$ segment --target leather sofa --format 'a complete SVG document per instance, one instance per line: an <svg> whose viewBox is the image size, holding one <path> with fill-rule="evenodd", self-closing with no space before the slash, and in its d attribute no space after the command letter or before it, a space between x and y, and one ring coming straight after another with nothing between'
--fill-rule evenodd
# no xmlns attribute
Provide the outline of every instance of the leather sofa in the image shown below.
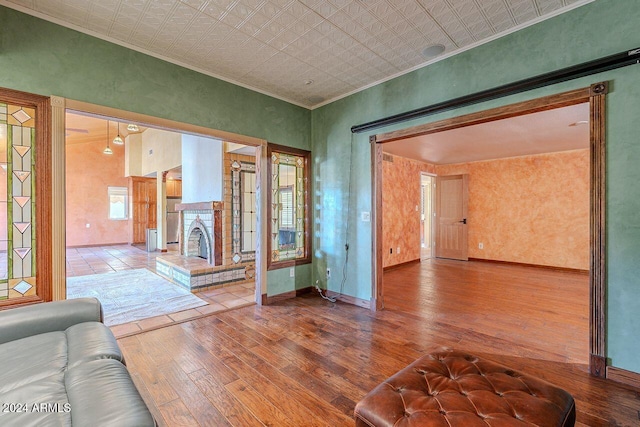
<svg viewBox="0 0 640 427"><path fill-rule="evenodd" d="M94 298L84 298L39 304L0 311L0 425L25 427L32 426L156 426L155 420L136 388L127 370L123 356L112 333L102 322L102 310L99 301Z"/></svg>

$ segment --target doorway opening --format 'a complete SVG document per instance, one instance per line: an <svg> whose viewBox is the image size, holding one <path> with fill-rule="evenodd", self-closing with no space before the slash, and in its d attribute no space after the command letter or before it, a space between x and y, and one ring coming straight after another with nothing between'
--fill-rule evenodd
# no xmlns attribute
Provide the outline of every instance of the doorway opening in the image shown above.
<svg viewBox="0 0 640 427"><path fill-rule="evenodd" d="M434 223L434 192L435 184L433 176L425 173L421 173L421 195L420 218L420 246L421 250L420 257L422 261L433 257L434 235L433 229Z"/></svg>
<svg viewBox="0 0 640 427"><path fill-rule="evenodd" d="M606 364L604 346L605 320L603 315L605 286L603 266L604 255L604 198L604 118L603 111L606 92L606 83L601 83L585 88L458 117L418 126L400 131L377 135L370 140L375 144L372 151L372 169L374 180L373 203L375 212L382 210L381 189L383 185L381 161L386 143L423 135L439 134L439 132L458 129L483 123L487 123L582 104L586 105L588 110L588 119L585 126L588 136L587 141L588 161L590 165L588 175L588 191L592 195L588 199L589 211L586 227L590 230L589 242L587 246L589 265L586 270L589 276L590 289L586 309L591 312L588 318L588 332L578 339L588 342L588 354L583 354L582 358L588 361L591 374L604 377ZM384 286L382 270L377 259L374 259L373 304L377 310L384 308ZM470 235L469 242L470 257L474 257L472 252L487 248L487 241L476 242ZM452 166L445 170L435 171L439 175L452 175L465 173ZM375 218L374 230L383 230L382 216L376 213ZM379 238L375 238L376 251L384 251ZM566 126L577 127L582 123L573 123ZM539 131L544 132L547 126L540 126ZM508 147L514 144L502 143ZM492 221L482 221L490 225Z"/></svg>
<svg viewBox="0 0 640 427"><path fill-rule="evenodd" d="M197 135L137 120L133 123L114 114L67 109L65 117L66 137L66 285L67 297L98 296L104 304L106 325L122 325L121 330L131 331L142 328L147 318L154 316L147 323L176 321L211 313L215 307L221 310L254 304L261 293L257 265L260 261L258 245L238 256L233 245L236 218L240 222L240 214L234 214L234 202L242 198L232 190L240 185L234 181L238 162L253 173L253 186L245 185L252 197L243 220L255 241L259 235L258 199L256 170L263 147L240 144L229 139ZM193 237L185 227L190 227L190 221L198 221ZM128 307L120 312L116 307Z"/></svg>

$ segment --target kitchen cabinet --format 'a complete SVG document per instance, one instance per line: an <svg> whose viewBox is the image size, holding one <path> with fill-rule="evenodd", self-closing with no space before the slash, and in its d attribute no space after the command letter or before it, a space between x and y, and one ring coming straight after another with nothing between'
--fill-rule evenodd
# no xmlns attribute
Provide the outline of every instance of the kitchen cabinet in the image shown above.
<svg viewBox="0 0 640 427"><path fill-rule="evenodd" d="M130 177L129 184L129 193L131 196L131 213L132 217L131 226L131 244L136 244L145 243L146 237L146 230L149 228L157 228L157 186L155 178L134 177Z"/></svg>
<svg viewBox="0 0 640 427"><path fill-rule="evenodd" d="M167 179L166 184L166 197L171 198L182 198L182 180Z"/></svg>

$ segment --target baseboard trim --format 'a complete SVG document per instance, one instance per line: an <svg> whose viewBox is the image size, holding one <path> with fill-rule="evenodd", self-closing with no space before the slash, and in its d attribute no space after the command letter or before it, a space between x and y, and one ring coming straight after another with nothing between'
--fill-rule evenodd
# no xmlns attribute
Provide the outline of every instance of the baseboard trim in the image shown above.
<svg viewBox="0 0 640 427"><path fill-rule="evenodd" d="M421 259L419 258L417 259L416 259L388 266L383 268L383 271L387 271L392 270L398 268L404 267L411 264L420 263Z"/></svg>
<svg viewBox="0 0 640 427"><path fill-rule="evenodd" d="M325 292L328 297L334 298L339 301L349 304L358 306L370 310L371 308L371 303L370 301L338 293L333 291L327 290Z"/></svg>
<svg viewBox="0 0 640 427"><path fill-rule="evenodd" d="M307 294L312 293L314 289L311 286L275 295L268 296L268 295L262 293L262 305L270 305L278 303L282 301L298 297ZM324 295L345 303L365 308L369 310L371 309L371 301L350 296L327 290L323 290Z"/></svg>
<svg viewBox="0 0 640 427"><path fill-rule="evenodd" d="M310 285L309 287L298 289L294 292L296 292L296 297L304 295L312 292L313 289Z"/></svg>
<svg viewBox="0 0 640 427"><path fill-rule="evenodd" d="M606 367L607 378L617 382L635 387L640 389L640 374L611 366Z"/></svg>
<svg viewBox="0 0 640 427"><path fill-rule="evenodd" d="M295 290L275 295L269 296L265 294L262 294L262 305L269 305L277 303L286 300L298 297L309 293L313 290L311 286L304 288Z"/></svg>
<svg viewBox="0 0 640 427"><path fill-rule="evenodd" d="M469 258L468 261L491 263L509 265L524 267L531 267L543 269L559 271L568 272L586 275L589 275L589 270L578 269L563 267L551 266L525 263L506 261L475 258Z"/></svg>
<svg viewBox="0 0 640 427"><path fill-rule="evenodd" d="M112 246L129 245L129 243L127 242L124 242L120 243L110 243L98 244L82 245L78 245L68 246L66 247L70 249L79 248L88 248L95 247L108 246Z"/></svg>

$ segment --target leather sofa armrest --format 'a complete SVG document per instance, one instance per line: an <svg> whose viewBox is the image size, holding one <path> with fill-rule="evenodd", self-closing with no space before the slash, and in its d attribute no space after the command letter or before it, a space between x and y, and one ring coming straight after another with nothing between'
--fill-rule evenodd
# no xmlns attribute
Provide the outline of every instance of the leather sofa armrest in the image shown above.
<svg viewBox="0 0 640 427"><path fill-rule="evenodd" d="M57 331L63 331L75 324L92 321L103 322L102 306L97 298L79 298L38 304L0 311L0 344L38 334Z"/></svg>

